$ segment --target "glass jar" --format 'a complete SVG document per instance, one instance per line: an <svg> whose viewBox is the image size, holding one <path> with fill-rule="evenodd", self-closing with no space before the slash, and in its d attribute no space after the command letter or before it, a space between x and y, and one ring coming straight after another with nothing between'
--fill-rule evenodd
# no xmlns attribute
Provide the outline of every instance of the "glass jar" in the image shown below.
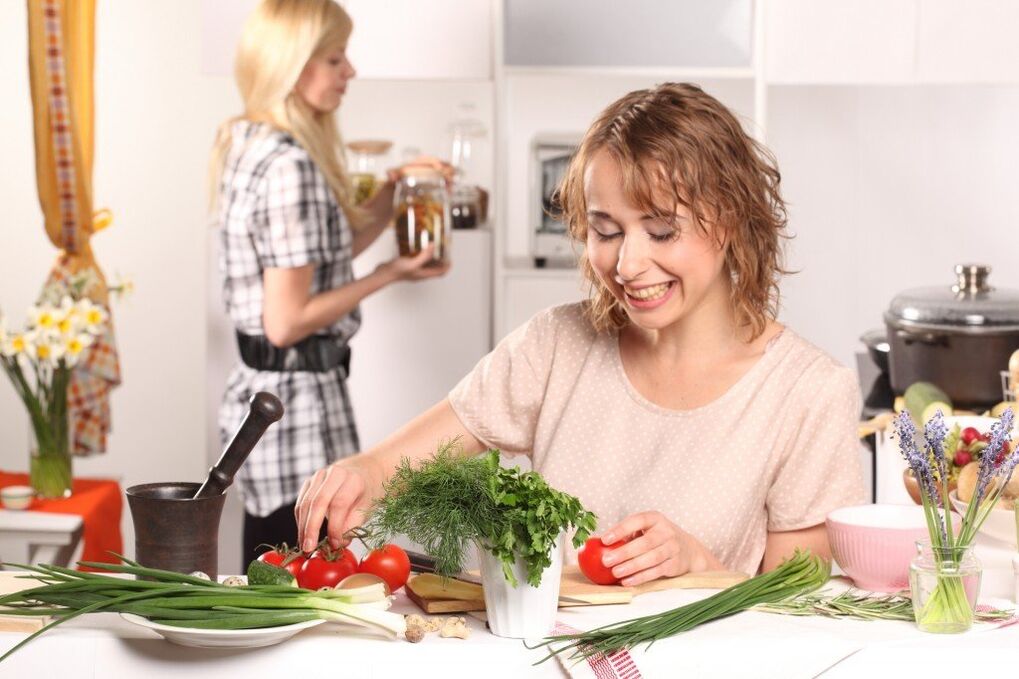
<svg viewBox="0 0 1019 679"><path fill-rule="evenodd" d="M380 140L358 140L349 142L347 146L350 153L349 175L355 191L355 204L359 205L373 196L381 185L384 179L383 174L384 161L392 145L390 141Z"/></svg>
<svg viewBox="0 0 1019 679"><path fill-rule="evenodd" d="M450 219L449 196L445 181L440 173L430 168L419 167L405 169L405 174L397 184L394 197L395 227L400 256L416 256L429 245L435 245L431 266L437 266L448 260Z"/></svg>
<svg viewBox="0 0 1019 679"><path fill-rule="evenodd" d="M483 220L481 208L481 194L478 187L470 185L458 184L453 187L451 194L451 224L453 229L475 229Z"/></svg>
<svg viewBox="0 0 1019 679"><path fill-rule="evenodd" d="M910 565L910 584L916 623L922 631L937 633L959 633L968 630L972 624L981 582L982 567L972 550L972 545L965 547L934 547L929 540L916 542L917 553Z"/></svg>

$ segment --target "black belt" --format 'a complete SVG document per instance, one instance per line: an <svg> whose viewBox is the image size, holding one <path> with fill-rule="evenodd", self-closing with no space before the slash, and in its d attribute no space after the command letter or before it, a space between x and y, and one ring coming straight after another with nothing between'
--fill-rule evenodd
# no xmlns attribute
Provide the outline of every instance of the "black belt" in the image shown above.
<svg viewBox="0 0 1019 679"><path fill-rule="evenodd" d="M248 335L238 331L237 336L239 351L243 363L249 367L258 370L280 372L298 371L327 372L339 367L343 368L345 378L349 376L351 351L348 345L329 335L312 335L289 347L281 348L274 345L263 335Z"/></svg>

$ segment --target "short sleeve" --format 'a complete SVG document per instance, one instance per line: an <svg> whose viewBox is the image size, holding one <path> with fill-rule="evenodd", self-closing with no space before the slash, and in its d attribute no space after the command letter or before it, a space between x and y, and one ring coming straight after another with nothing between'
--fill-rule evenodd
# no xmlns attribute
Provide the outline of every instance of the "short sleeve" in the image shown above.
<svg viewBox="0 0 1019 679"><path fill-rule="evenodd" d="M252 240L262 268L295 268L326 261L331 257L328 233L330 212L333 208L333 202L324 178L309 158L284 155L273 160L266 172L253 223Z"/></svg>
<svg viewBox="0 0 1019 679"><path fill-rule="evenodd" d="M505 338L449 393L449 401L455 413L467 429L485 445L514 454L530 454L533 449L535 431L550 376L557 335L554 308L538 314Z"/></svg>
<svg viewBox="0 0 1019 679"><path fill-rule="evenodd" d="M842 366L837 365L804 377L808 382L796 401L805 404L806 413L797 424L791 423L792 443L779 465L767 498L768 531L788 531L806 528L823 523L828 513L840 507L866 502L860 456L860 444L857 432L861 400L854 373Z"/></svg>

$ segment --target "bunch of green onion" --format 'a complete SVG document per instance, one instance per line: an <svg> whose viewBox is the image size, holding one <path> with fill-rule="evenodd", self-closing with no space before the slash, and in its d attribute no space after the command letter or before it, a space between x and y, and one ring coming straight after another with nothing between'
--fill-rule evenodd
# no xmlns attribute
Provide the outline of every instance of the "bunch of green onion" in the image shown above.
<svg viewBox="0 0 1019 679"><path fill-rule="evenodd" d="M314 591L283 585L257 585L225 586L202 578L146 567L122 558L124 565L80 561L83 566L149 579L134 579L79 571L51 565L30 566L7 564L33 573L23 576L39 581L42 585L0 597L3 615L52 616L54 620L22 641L1 657L1 661L36 637L55 626L86 613L113 612L135 614L161 624L190 628L218 630L238 630L279 626L319 619L352 624L378 631L391 638L405 632L404 616L387 610L390 602L382 582L350 589L326 589Z"/></svg>
<svg viewBox="0 0 1019 679"><path fill-rule="evenodd" d="M538 663L570 650L569 659L581 659L647 644L690 630L704 623L726 617L761 604L779 602L815 591L828 581L830 574L830 563L806 551L798 551L775 569L732 586L702 600L661 613L610 624L587 632L551 636L533 648L546 647L550 652Z"/></svg>

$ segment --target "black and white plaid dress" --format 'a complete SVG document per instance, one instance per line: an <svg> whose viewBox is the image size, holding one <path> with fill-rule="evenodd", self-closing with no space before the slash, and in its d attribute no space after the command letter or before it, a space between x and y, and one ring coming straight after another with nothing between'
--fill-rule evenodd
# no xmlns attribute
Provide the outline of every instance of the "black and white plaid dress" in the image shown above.
<svg viewBox="0 0 1019 679"><path fill-rule="evenodd" d="M265 124L240 121L232 126L233 140L219 186L218 225L220 232L219 262L227 311L236 328L247 335L263 335L263 269L268 268L293 268L315 264L311 293L316 294L352 282L352 232L325 178L294 138ZM255 370L239 363L230 374L219 415L219 429L224 446L247 413L250 395L263 390L279 396L286 410L282 419L268 430L237 474L247 513L262 517L295 500L304 480L319 468L359 450L359 442L342 368L327 372L275 372ZM361 322L358 309L323 331L345 342L356 332Z"/></svg>

